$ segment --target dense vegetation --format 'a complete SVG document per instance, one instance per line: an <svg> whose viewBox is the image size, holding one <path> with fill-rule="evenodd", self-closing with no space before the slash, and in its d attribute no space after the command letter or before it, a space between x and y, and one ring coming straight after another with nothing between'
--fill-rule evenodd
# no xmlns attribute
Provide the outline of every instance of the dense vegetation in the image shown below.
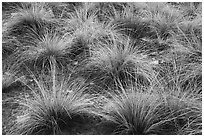
<svg viewBox="0 0 204 137"><path fill-rule="evenodd" d="M2 97L2 129L3 134L95 134L156 135L193 135L202 134L202 4L198 2L186 3L83 3L72 2L39 3L2 2L2 9Z"/></svg>

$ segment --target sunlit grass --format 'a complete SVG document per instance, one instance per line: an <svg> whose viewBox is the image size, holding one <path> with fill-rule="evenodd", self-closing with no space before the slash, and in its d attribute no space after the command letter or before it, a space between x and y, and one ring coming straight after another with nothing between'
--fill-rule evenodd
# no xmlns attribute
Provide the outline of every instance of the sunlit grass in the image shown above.
<svg viewBox="0 0 204 137"><path fill-rule="evenodd" d="M95 98L94 96L84 93L87 89L87 86L82 84L83 83L78 84L77 80L75 81L70 81L69 76L67 77L57 76L56 66L53 65L54 60L53 59L50 75L46 75L48 76L47 82L42 74L40 78L33 77L35 84L36 85L32 86L28 85L30 93L30 97L20 99L21 110L19 112L17 118L16 123L12 129L11 127L11 134L56 134L71 133L72 126L76 122L82 122L85 117L89 117L94 115L93 107L94 108L92 100Z"/></svg>
<svg viewBox="0 0 204 137"><path fill-rule="evenodd" d="M173 34L171 33L177 32L177 28L176 27L183 19L183 17L180 11L174 8L170 5L166 3L146 3L146 7L145 8L146 12L147 12L145 17L144 18L148 23L149 21L151 25L150 25L153 30L157 33L157 37L161 39L166 39L172 37Z"/></svg>
<svg viewBox="0 0 204 137"><path fill-rule="evenodd" d="M72 35L75 31L78 32L80 34L79 30L80 32L81 28L83 33L83 28L85 32L86 31L93 28L94 29L97 24L97 19L96 12L97 14L97 9L94 9L94 4L92 3L85 3L80 7L74 7L74 11L70 12L67 12L67 16L68 16L66 20L65 21L65 25L64 27L67 34L71 33Z"/></svg>
<svg viewBox="0 0 204 137"><path fill-rule="evenodd" d="M78 38L82 39L85 43L86 44L91 44L96 43L100 41L110 40L111 41L121 41L126 37L120 33L120 30L118 30L117 25L115 25L109 22L104 21L100 21L98 17L98 13L100 12L99 4L101 3L85 3L80 7L75 7L75 10L72 12L68 12L68 17L65 21L64 29L67 35L72 35L78 39Z"/></svg>
<svg viewBox="0 0 204 137"><path fill-rule="evenodd" d="M182 134L200 134L202 129L201 124L201 106L200 97L194 96L197 93L190 93L190 90L185 93L180 90L169 90L169 91L161 89L152 89L144 91L133 87L129 89L125 89L122 87L118 91L119 94L111 94L111 97L107 99L107 103L104 108L104 111L106 115L106 119L115 123L115 127L106 127L115 129L110 134L124 134L128 135L132 134L137 135L146 135L155 134L160 135L175 134L173 135Z"/></svg>
<svg viewBox="0 0 204 137"><path fill-rule="evenodd" d="M141 16L135 13L134 14L134 9L132 5L128 5L128 3L126 6L121 4L121 8L120 9L116 9L116 7L112 5L108 6L110 7L110 9L106 16L108 16L109 21L108 21L109 23L117 25L117 29L124 35L124 34L131 37L131 38L135 39L139 39L145 37L155 38L155 34L150 27L150 24L147 22L143 21L143 17L142 19Z"/></svg>
<svg viewBox="0 0 204 137"><path fill-rule="evenodd" d="M49 63L50 59L53 58L55 59L58 65L58 68L62 68L67 66L71 61L70 56L69 58L71 43L72 43L72 39L61 36L58 33L49 31L45 33L41 39L35 40L33 44L27 45L19 45L19 47L17 51L13 54L14 60L15 60L14 65L16 64L17 67L23 67L23 65L28 65L26 66L30 68L29 69L33 70L33 68L40 69L47 67L50 68Z"/></svg>
<svg viewBox="0 0 204 137"><path fill-rule="evenodd" d="M22 3L20 7L16 8L10 15L10 19L9 17L5 22L5 28L7 33L7 37L16 39L20 42L24 44L29 44L33 42L35 40L39 38L42 38L43 34L46 29L56 28L57 24L55 22L57 21L52 17L54 17L51 10L45 3Z"/></svg>
<svg viewBox="0 0 204 137"><path fill-rule="evenodd" d="M104 44L102 43L98 45L95 45L91 52L91 56L88 62L87 63L86 68L89 70L84 72L87 73L90 71L91 75L93 75L94 78L95 70L98 74L102 73L103 77L97 77L97 73L95 79L99 78L100 79L104 77L104 78L112 79L113 82L116 79L120 79L124 84L128 84L128 81L137 81L138 79L138 85L148 86L150 83L150 86L153 78L154 80L155 74L153 69L154 65L155 64L149 64L151 63L146 57L139 53L138 49L132 45L131 44L129 40L127 40L125 44L109 43ZM112 83L111 81L109 84Z"/></svg>
<svg viewBox="0 0 204 137"><path fill-rule="evenodd" d="M105 109L108 113L110 116L110 120L111 120L116 123L117 123L117 127L115 127L115 130L113 134L149 134L153 131L159 129L159 122L157 126L157 124L159 117L157 110L157 108L161 105L161 101L159 101L159 98L153 94L145 93L138 93L137 91L130 93L122 93L121 95L113 96L113 97L107 105Z"/></svg>
<svg viewBox="0 0 204 137"><path fill-rule="evenodd" d="M2 83L2 92L11 94L15 87L17 91L31 94L26 98L22 98L16 101L20 103L19 112L16 116L15 124L11 129L9 134L76 134L75 126L87 121L95 123L96 118L103 118L102 124L98 123L98 127L105 125L99 132L104 129L103 133L110 132L107 134L140 134L144 135L155 134L191 135L202 134L202 11L202 4L198 2L191 3L169 2L150 2L132 3L126 2L122 3L80 2L65 2L10 3L4 2L3 7L2 36L2 59L3 64Z"/></svg>
<svg viewBox="0 0 204 137"><path fill-rule="evenodd" d="M202 65L200 61L193 62L193 58L190 62L190 57L188 56L193 56L192 54L188 52L186 53L182 53L182 55L177 52L169 56L169 60L165 60L163 63L159 64L159 73L158 78L160 82L165 88L174 90L176 89L180 89L186 92L185 90L192 90L192 92L199 93L203 90L201 90L202 86L201 84L202 74Z"/></svg>

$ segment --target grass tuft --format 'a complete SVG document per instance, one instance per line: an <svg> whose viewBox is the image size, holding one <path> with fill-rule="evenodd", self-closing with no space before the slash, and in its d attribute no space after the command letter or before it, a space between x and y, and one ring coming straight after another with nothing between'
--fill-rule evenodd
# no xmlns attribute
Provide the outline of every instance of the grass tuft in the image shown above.
<svg viewBox="0 0 204 137"><path fill-rule="evenodd" d="M136 48L134 48L129 42L131 41L127 41L126 44L118 44L110 43L104 44L102 43L94 47L92 51L91 56L87 64L87 69L92 73L90 77L99 78L99 79L104 78L105 81L109 79L108 83L112 86L114 85L112 85L116 79L119 79L123 84L127 84L128 86L128 82L134 81L138 81L138 85L146 86L151 85L151 82L153 78L154 80L154 75L153 64L149 63L147 58L141 54L139 54ZM99 77L96 73L104 75L102 76L104 77ZM87 73L87 71L84 72Z"/></svg>
<svg viewBox="0 0 204 137"><path fill-rule="evenodd" d="M119 92L119 94L111 94L111 97L107 99L107 103L103 109L107 117L105 117L108 121L112 121L113 124L108 125L104 130L108 130L110 128L114 129L108 134L114 134L137 135L148 135L153 134L162 135L173 134L171 135L184 134L200 134L202 129L201 124L201 104L198 97L193 96L194 93L186 94L181 92L177 90L168 92L163 90L159 91L154 89L143 91L134 87L128 90L122 87Z"/></svg>
<svg viewBox="0 0 204 137"><path fill-rule="evenodd" d="M35 84L34 86L28 86L30 89L30 95L28 98L20 99L21 111L19 111L16 121L16 123L11 130L11 134L47 134L45 135L52 134L62 134L67 133L72 134L72 126L76 123L84 122L83 121L86 117L90 117L94 115L93 106L93 102L94 96L88 94L84 94L84 91L88 89L86 86L81 84L77 84L77 81L69 81L69 77L63 79L56 76L56 66L52 65L52 70L50 74L51 75L49 79L45 80L43 76L38 79L33 76Z"/></svg>
<svg viewBox="0 0 204 137"><path fill-rule="evenodd" d="M40 39L43 35L45 30L48 29L54 29L54 23L56 27L55 21L53 18L52 12L45 3L22 3L20 7L13 11L10 16L5 22L5 28L7 33L7 37L16 39L20 42L25 44L29 44L35 40L39 38Z"/></svg>
<svg viewBox="0 0 204 137"><path fill-rule="evenodd" d="M25 65L29 66L29 69L33 70L34 69L45 69L47 66L49 70L51 66L50 67L49 62L51 61L51 57L55 59L57 63L57 67L60 68L66 67L72 60L69 56L70 54L70 49L72 42L72 38L63 37L56 32L51 32L49 31L45 33L41 39L35 40L33 44L24 46L25 45L21 45L13 56L15 57L17 63L15 63L18 67Z"/></svg>

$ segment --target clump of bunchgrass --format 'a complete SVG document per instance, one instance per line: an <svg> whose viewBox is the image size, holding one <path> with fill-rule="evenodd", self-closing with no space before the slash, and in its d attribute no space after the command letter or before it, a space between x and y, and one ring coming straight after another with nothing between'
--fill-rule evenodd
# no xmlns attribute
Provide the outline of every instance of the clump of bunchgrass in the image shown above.
<svg viewBox="0 0 204 137"><path fill-rule="evenodd" d="M137 51L137 48L135 48L128 42L131 42L127 40L125 44L109 43L101 43L97 45L95 45L91 51L91 56L88 61L85 70L85 74L91 77L95 77L92 79L100 79L100 82L104 77L104 80L108 83L114 87L114 84L110 84L110 83L114 83L115 80L118 79L124 84L127 84L132 81L138 81L138 85L148 86L151 85L152 79L154 79L155 75L153 68L154 65L150 63L146 57L141 54ZM88 75L88 71L92 74ZM99 77L97 77L101 74L103 74Z"/></svg>
<svg viewBox="0 0 204 137"><path fill-rule="evenodd" d="M110 11L109 15L106 15L109 17L109 21L108 22L112 24L116 24L119 31L121 33L125 35L129 36L134 39L139 39L144 37L148 37L153 38L157 35L151 30L150 25L148 22L143 21L143 18L142 18L137 14L134 13L134 8L131 6L127 4L128 5L121 5L122 8L118 11L116 8L116 7L110 5Z"/></svg>
<svg viewBox="0 0 204 137"><path fill-rule="evenodd" d="M175 117L175 119L170 123L166 125L173 128L171 134L179 134L179 135L183 134L187 135L186 134L190 135L191 134L202 134L202 127L201 125L202 121L201 117L202 111L202 104L201 102L202 98L201 94L198 93L198 88L191 88L183 90L181 87L180 89L178 85L176 88L172 89L166 89L163 95L165 102L166 108L170 115L167 117Z"/></svg>
<svg viewBox="0 0 204 137"><path fill-rule="evenodd" d="M21 6L18 7L11 13L10 18L7 19L4 24L6 29L7 37L13 38L13 37L17 39L20 42L24 44L28 44L32 43L35 39L41 38L43 36L44 30L49 29L56 29L57 23L56 25L56 20L53 19L53 16L54 17L50 8L44 3L21 3Z"/></svg>
<svg viewBox="0 0 204 137"><path fill-rule="evenodd" d="M46 67L50 68L49 63L52 57L53 58L55 59L57 64L58 64L57 67L60 68L66 67L71 61L70 56L69 58L70 53L70 49L72 41L72 38L68 38L60 35L56 32L54 31L48 31L43 35L44 36L40 39L35 40L33 44L27 45L20 45L17 51L15 52L14 56L16 66L28 65L29 69L33 70L33 68L37 69L41 69Z"/></svg>
<svg viewBox="0 0 204 137"><path fill-rule="evenodd" d="M184 92L180 89L167 90L163 88L150 88L146 90L141 90L133 85L129 89L124 89L122 85L116 92L108 92L110 96L107 100L103 110L106 115L105 119L114 123L109 125L107 129L112 128L111 134L121 134L132 135L130 134L143 135L156 134L160 135L175 134L173 135L182 134L200 134L202 129L201 122L202 124L201 115L201 101L200 103L201 96L197 96L195 92L190 92L190 90ZM110 128L109 126L114 126Z"/></svg>
<svg viewBox="0 0 204 137"><path fill-rule="evenodd" d="M76 7L74 11L72 12L67 13L68 15L67 21L66 19L65 22L64 28L67 35L73 34L76 38L80 38L83 39L84 42L89 44L96 43L99 41L106 39L112 40L117 39L117 40L122 39L124 39L117 29L116 30L116 26L104 21L103 22L99 21L98 16L100 9L100 5L99 7L97 3L85 3L80 7Z"/></svg>
<svg viewBox="0 0 204 137"><path fill-rule="evenodd" d="M201 122L202 124L201 115L202 107L201 109L202 91L202 77L201 62L197 59L196 62L194 57L194 60L190 60L189 56L193 56L192 55L189 51L187 53L183 52L182 51L182 55L177 54L179 53L178 50L176 55L176 53L172 54L174 55L173 61L172 59L170 64L170 62L166 62L162 63L162 65L166 63L167 64L162 67L163 68L165 75L160 79L159 77L159 79L161 83L164 87L164 91L163 95L166 103L166 106L171 114L170 117L178 117L168 125L166 125L173 128L174 129L171 134L180 134L178 135L185 134L202 134L202 129Z"/></svg>
<svg viewBox="0 0 204 137"><path fill-rule="evenodd" d="M74 11L68 13L68 17L65 21L64 30L65 35L69 37L73 37L73 43L71 49L71 58L75 60L75 61L79 63L80 62L87 58L89 55L89 45L98 41L99 36L100 37L103 30L102 25L98 23L96 15L97 9L95 11L91 3L85 3L85 4L78 8L76 6Z"/></svg>
<svg viewBox="0 0 204 137"><path fill-rule="evenodd" d="M104 110L107 114L107 119L115 123L115 126L112 134L124 134L128 135L135 134L139 135L150 134L157 134L161 127L159 126L163 123L165 123L165 121L160 120L161 116L162 116L161 112L165 112L162 109L162 101L157 93L144 92L131 89L132 90L128 90L122 89L122 94L120 90L118 94L112 94L111 98L106 102L108 102L104 108Z"/></svg>
<svg viewBox="0 0 204 137"><path fill-rule="evenodd" d="M81 34L80 31L82 28L82 31L88 31L93 28L94 29L97 24L97 22L95 23L93 22L97 21L96 12L97 14L97 9L94 9L94 4L92 3L85 3L80 7L74 7L74 11L70 12L67 13L68 18L65 21L65 25L64 27L67 34L74 33L75 31Z"/></svg>
<svg viewBox="0 0 204 137"><path fill-rule="evenodd" d="M176 28L178 24L182 21L183 21L183 17L180 11L176 9L169 4L165 3L147 3L147 8L146 6L147 14L144 20L145 20L151 24L151 28L157 33L157 37L163 39L167 39L172 37L174 35L171 33L177 33L177 28Z"/></svg>
<svg viewBox="0 0 204 137"><path fill-rule="evenodd" d="M178 42L179 43L190 49L192 51L196 51L200 52L201 51L202 43L202 18L203 17L199 16L197 17L193 20L189 21L190 20L183 21L180 25L178 29L179 29L179 31L176 35L175 33L175 38Z"/></svg>
<svg viewBox="0 0 204 137"><path fill-rule="evenodd" d="M201 71L202 73L201 67L201 63L199 66L198 63L185 64L187 63L180 64L178 63L179 61L178 59L177 62L174 60L169 60L173 62L164 62L160 64L159 65L159 72L158 79L160 82L164 87L164 88L174 90L180 89L185 92L185 90L192 90L192 92L199 93L201 93L201 87L202 87L201 83L202 76ZM183 61L183 62L185 61L181 60L180 61Z"/></svg>
<svg viewBox="0 0 204 137"><path fill-rule="evenodd" d="M103 40L104 38L102 37L107 37L107 35L103 28L105 28L101 22L100 24L98 20L97 19L97 15L98 9L96 8L94 3L84 3L79 7L74 7L74 11L71 12L67 12L67 16L68 16L65 20L64 18L65 23L63 27L64 31L64 34L68 37L73 37L73 43L71 47L71 52L70 57L74 60L75 60L77 64L80 64L80 62L86 60L89 56L89 54L90 44L97 43L101 39Z"/></svg>
<svg viewBox="0 0 204 137"><path fill-rule="evenodd" d="M165 83L164 85L168 88L176 88L178 87L185 91L187 89L191 89L194 91L196 87L198 89L197 93L199 93L200 92L202 75L202 63L201 58L202 54L200 51L200 45L195 46L195 47L188 45L183 45L174 43L173 45L172 43L172 48L170 49L168 54L162 56L162 62L157 66L160 67L159 72L161 83Z"/></svg>
<svg viewBox="0 0 204 137"><path fill-rule="evenodd" d="M47 4L45 3L20 3L19 6L14 7L8 19L5 19L3 26L4 51L5 57L7 53L8 55L12 54L10 58L12 58L11 62L15 65L13 66L19 67L21 66L29 60L34 60L38 59L38 53L43 53L45 48L44 48L40 42L44 43L43 42L47 40L46 39L50 40L47 37L48 33L52 33L54 29L56 32L57 30L57 26L58 26L56 22L57 21L52 18L54 17L51 10ZM44 46L47 47L55 47L53 46ZM49 43L45 43L45 45L49 45ZM36 48L34 47L38 47L38 51ZM61 35L59 32L57 34ZM49 36L53 35L55 34L49 34L51 35ZM52 40L55 41L57 40Z"/></svg>
<svg viewBox="0 0 204 137"><path fill-rule="evenodd" d="M34 86L28 86L30 89L30 95L28 98L20 99L21 111L18 112L19 116L17 116L16 123L11 130L11 134L62 134L67 133L72 134L72 129L75 123L83 122L84 118L94 115L93 107L94 108L92 100L94 99L94 96L84 93L85 90L87 90L87 86L82 84L77 84L77 81L69 81L69 76L63 78L57 75L56 67L52 63L52 68L50 72L50 77L45 75L38 78L34 76L33 77L35 84Z"/></svg>

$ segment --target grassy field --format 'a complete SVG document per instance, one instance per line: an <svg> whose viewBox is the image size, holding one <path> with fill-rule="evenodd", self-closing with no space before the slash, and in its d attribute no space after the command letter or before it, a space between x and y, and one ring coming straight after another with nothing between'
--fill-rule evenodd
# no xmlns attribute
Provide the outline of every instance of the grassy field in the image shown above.
<svg viewBox="0 0 204 137"><path fill-rule="evenodd" d="M24 3L20 2L2 2L2 9L2 131L3 135L31 135L111 135L202 135L202 3L196 2L189 3L185 2L148 3L127 3L99 2L95 3L75 2Z"/></svg>

